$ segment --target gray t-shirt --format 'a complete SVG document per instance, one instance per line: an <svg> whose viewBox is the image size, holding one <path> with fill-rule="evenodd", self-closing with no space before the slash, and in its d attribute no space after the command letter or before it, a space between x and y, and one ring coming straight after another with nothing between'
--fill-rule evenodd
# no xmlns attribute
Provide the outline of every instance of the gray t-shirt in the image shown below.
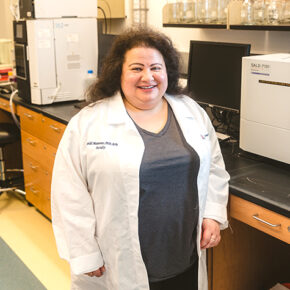
<svg viewBox="0 0 290 290"><path fill-rule="evenodd" d="M193 148L188 145L169 105L168 107L168 119L166 124L162 131L157 134L147 131L137 126L138 130L142 137L145 145L145 150L140 169L140 184L139 221L139 236L142 256L147 269L150 282L155 282L170 278L179 274L186 270L195 262L197 257L196 248L196 230L198 219L198 200L197 177L200 163L199 157Z"/></svg>

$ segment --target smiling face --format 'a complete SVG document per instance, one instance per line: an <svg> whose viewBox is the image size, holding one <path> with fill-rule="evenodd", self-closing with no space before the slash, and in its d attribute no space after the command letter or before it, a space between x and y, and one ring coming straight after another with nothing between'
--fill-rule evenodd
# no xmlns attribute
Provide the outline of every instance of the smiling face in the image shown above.
<svg viewBox="0 0 290 290"><path fill-rule="evenodd" d="M162 102L162 98L167 88L168 84L166 66L162 54L157 49L146 47L135 47L126 52L122 68L121 85L122 90L127 102L138 110L148 110L153 109Z"/></svg>

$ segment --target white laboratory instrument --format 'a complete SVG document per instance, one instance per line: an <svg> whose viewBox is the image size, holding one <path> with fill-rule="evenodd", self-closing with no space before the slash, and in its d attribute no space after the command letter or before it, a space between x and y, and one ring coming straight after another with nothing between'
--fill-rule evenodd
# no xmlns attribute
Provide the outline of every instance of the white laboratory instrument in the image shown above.
<svg viewBox="0 0 290 290"><path fill-rule="evenodd" d="M30 85L30 93L31 99L29 101L34 104L50 104L54 102L58 102L74 100L84 100L84 90L83 81L86 77L87 71L92 70L97 71L98 55L97 28L97 22L96 18L62 18L64 19L26 20L27 36L27 44L30 80L26 80Z"/></svg>
<svg viewBox="0 0 290 290"><path fill-rule="evenodd" d="M242 76L241 99L240 148L246 151L250 152L276 160L290 164L290 54L284 53L244 57L242 61Z"/></svg>

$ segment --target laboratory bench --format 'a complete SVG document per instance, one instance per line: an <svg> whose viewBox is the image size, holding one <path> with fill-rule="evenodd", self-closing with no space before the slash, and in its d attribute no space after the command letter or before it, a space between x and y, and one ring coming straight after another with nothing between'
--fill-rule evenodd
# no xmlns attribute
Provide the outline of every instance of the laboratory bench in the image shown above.
<svg viewBox="0 0 290 290"><path fill-rule="evenodd" d="M218 247L208 250L209 290L258 290L268 289L277 282L290 282L290 270L289 266L290 256L289 246L290 238L290 165L265 159L255 155L244 152L234 143L220 143L227 169L231 177L230 182L230 194L228 210L230 227L222 232L222 240ZM80 109L76 108L77 101L42 106L29 104L16 96L14 100L15 106L14 110L20 119L21 133L21 144L25 184L25 188L27 195L27 200L46 216L51 219L50 208L50 186L53 163L58 144L68 122ZM0 95L0 110L10 111L8 95Z"/></svg>

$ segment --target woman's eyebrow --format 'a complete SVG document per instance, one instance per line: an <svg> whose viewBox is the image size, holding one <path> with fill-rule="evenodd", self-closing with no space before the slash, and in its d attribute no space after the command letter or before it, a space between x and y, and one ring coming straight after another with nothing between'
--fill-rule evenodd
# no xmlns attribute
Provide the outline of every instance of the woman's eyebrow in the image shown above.
<svg viewBox="0 0 290 290"><path fill-rule="evenodd" d="M129 68L131 66L137 65L144 66L144 64L140 63L133 63L129 64ZM149 66L153 66L158 65L163 66L162 63L154 63Z"/></svg>
<svg viewBox="0 0 290 290"><path fill-rule="evenodd" d="M137 65L144 66L144 64L140 63L133 63L129 64L129 68L131 66Z"/></svg>
<svg viewBox="0 0 290 290"><path fill-rule="evenodd" d="M149 66L153 66L158 65L163 66L163 64L161 63L154 63Z"/></svg>

